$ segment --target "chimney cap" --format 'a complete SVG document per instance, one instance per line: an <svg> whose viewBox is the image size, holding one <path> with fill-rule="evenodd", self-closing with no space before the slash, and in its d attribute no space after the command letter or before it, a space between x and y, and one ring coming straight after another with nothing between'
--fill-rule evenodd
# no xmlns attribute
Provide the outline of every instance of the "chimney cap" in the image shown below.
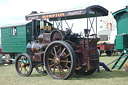
<svg viewBox="0 0 128 85"><path fill-rule="evenodd" d="M32 11L31 14L37 14L37 11Z"/></svg>
<svg viewBox="0 0 128 85"><path fill-rule="evenodd" d="M41 11L40 13L45 13Z"/></svg>
<svg viewBox="0 0 128 85"><path fill-rule="evenodd" d="M128 9L128 5L127 4L126 9Z"/></svg>

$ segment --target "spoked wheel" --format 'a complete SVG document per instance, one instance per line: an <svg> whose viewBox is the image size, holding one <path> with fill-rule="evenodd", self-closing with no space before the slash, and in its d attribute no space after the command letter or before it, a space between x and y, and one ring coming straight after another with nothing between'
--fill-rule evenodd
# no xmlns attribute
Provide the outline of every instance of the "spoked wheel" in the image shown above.
<svg viewBox="0 0 128 85"><path fill-rule="evenodd" d="M76 65L76 56L74 51L70 44L66 43L68 42L62 41L55 41L51 43L46 49L44 57L44 62L47 73L53 78L56 79L66 79L70 77L73 73L75 69Z"/></svg>
<svg viewBox="0 0 128 85"><path fill-rule="evenodd" d="M78 75L89 75L93 74L96 70L83 71L81 70L77 70L74 72Z"/></svg>
<svg viewBox="0 0 128 85"><path fill-rule="evenodd" d="M107 56L111 56L113 52L111 51L106 51Z"/></svg>
<svg viewBox="0 0 128 85"><path fill-rule="evenodd" d="M21 76L26 76L26 77L30 75L33 69L32 62L32 61L29 55L25 53L21 54L16 58L15 66L17 73Z"/></svg>
<svg viewBox="0 0 128 85"><path fill-rule="evenodd" d="M38 64L35 68L38 73L46 73L45 68L44 70L44 65L40 64Z"/></svg>

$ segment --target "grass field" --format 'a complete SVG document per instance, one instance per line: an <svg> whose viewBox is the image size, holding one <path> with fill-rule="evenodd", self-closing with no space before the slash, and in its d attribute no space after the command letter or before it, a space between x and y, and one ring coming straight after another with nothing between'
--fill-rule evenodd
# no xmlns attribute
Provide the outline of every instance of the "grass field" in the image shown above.
<svg viewBox="0 0 128 85"><path fill-rule="evenodd" d="M123 66L121 70L114 69L116 70L112 70L112 72L106 72L101 66L101 73L94 72L96 73L93 74L88 76L80 75L76 75L74 72L74 75L70 78L67 80L58 80L52 79L49 75L45 74L40 74L35 71L35 68L32 73L29 77L23 77L19 76L15 70L14 64L7 66L1 66L0 64L0 85L128 85L128 72L125 71ZM118 57L119 56L112 56L110 57L102 55L100 58L100 61L105 63L107 64L109 63ZM107 67L111 68L112 64Z"/></svg>

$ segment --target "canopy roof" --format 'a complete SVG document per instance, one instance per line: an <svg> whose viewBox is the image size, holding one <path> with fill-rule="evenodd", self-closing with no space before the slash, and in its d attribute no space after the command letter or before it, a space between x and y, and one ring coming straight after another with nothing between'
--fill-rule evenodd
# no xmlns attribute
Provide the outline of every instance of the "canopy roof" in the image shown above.
<svg viewBox="0 0 128 85"><path fill-rule="evenodd" d="M94 17L103 16L107 16L108 14L108 10L101 6L97 5L92 5L94 6L90 6L88 7L83 9L79 9L67 10L60 11L50 12L42 13L30 14L25 16L26 20L32 20L43 19L58 20L56 19L61 18L61 20L66 19L77 19L81 18Z"/></svg>

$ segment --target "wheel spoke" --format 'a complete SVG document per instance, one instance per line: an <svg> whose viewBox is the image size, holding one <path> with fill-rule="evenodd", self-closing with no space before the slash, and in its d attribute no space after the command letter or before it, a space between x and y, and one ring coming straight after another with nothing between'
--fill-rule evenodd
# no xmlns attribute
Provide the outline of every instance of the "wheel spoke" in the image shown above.
<svg viewBox="0 0 128 85"><path fill-rule="evenodd" d="M25 66L28 67L30 70L30 67L29 66Z"/></svg>
<svg viewBox="0 0 128 85"><path fill-rule="evenodd" d="M64 60L60 60L60 62L71 63L71 61Z"/></svg>
<svg viewBox="0 0 128 85"><path fill-rule="evenodd" d="M64 48L61 53L60 56L61 56L66 49L67 48Z"/></svg>
<svg viewBox="0 0 128 85"><path fill-rule="evenodd" d="M24 66L25 71L28 73L28 71Z"/></svg>
<svg viewBox="0 0 128 85"><path fill-rule="evenodd" d="M60 52L61 55L61 45L59 50Z"/></svg>
<svg viewBox="0 0 128 85"><path fill-rule="evenodd" d="M24 69L24 75L26 72L24 67Z"/></svg>
<svg viewBox="0 0 128 85"><path fill-rule="evenodd" d="M59 68L60 66L62 73L63 71L63 76L65 74L63 69L61 65L59 63Z"/></svg>
<svg viewBox="0 0 128 85"><path fill-rule="evenodd" d="M55 48L54 46L55 57L57 57L57 53Z"/></svg>
<svg viewBox="0 0 128 85"><path fill-rule="evenodd" d="M27 65L31 63L29 62L30 63L26 63L23 65Z"/></svg>
<svg viewBox="0 0 128 85"><path fill-rule="evenodd" d="M20 71L22 72L23 67L22 66Z"/></svg>
<svg viewBox="0 0 128 85"><path fill-rule="evenodd" d="M28 68L25 69L30 70L30 67L29 66L25 66Z"/></svg>
<svg viewBox="0 0 128 85"><path fill-rule="evenodd" d="M55 74L55 69L56 65L54 65L53 73Z"/></svg>
<svg viewBox="0 0 128 85"><path fill-rule="evenodd" d="M22 57L21 59L22 63L24 63Z"/></svg>
<svg viewBox="0 0 128 85"><path fill-rule="evenodd" d="M54 53L52 51L51 54L55 57L56 57Z"/></svg>
<svg viewBox="0 0 128 85"><path fill-rule="evenodd" d="M48 60L54 61L54 59L48 58Z"/></svg>
<svg viewBox="0 0 128 85"><path fill-rule="evenodd" d="M56 64L52 64L52 65L49 66L51 67L55 65Z"/></svg>
<svg viewBox="0 0 128 85"><path fill-rule="evenodd" d="M59 69L58 67L59 73L59 77L61 74L60 67Z"/></svg>
<svg viewBox="0 0 128 85"><path fill-rule="evenodd" d="M27 61L30 59L26 58L26 62Z"/></svg>
<svg viewBox="0 0 128 85"><path fill-rule="evenodd" d="M22 67L21 66L21 64L18 60L18 68Z"/></svg>
<svg viewBox="0 0 128 85"><path fill-rule="evenodd" d="M67 67L70 71L70 69L66 64L65 67Z"/></svg>
<svg viewBox="0 0 128 85"><path fill-rule="evenodd" d="M68 54L64 57L66 58L71 55L69 54Z"/></svg>

